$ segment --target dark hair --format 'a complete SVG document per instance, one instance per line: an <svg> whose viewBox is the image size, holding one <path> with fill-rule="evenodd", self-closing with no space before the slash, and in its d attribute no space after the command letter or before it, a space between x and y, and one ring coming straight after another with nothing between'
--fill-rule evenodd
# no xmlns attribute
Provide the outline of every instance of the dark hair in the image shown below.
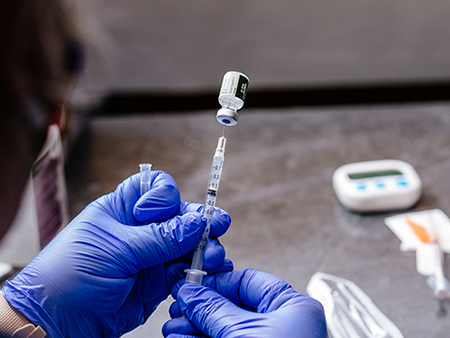
<svg viewBox="0 0 450 338"><path fill-rule="evenodd" d="M81 51L77 33L73 24L72 14L62 0L0 0L0 164L0 239L11 223L18 207L21 195L29 176L31 166L43 144L48 125L59 109L65 97L67 86L80 66Z"/></svg>
<svg viewBox="0 0 450 338"><path fill-rule="evenodd" d="M54 104L64 97L65 86L68 77L70 77L78 70L81 57L81 51L79 47L78 36L73 23L72 14L65 3L61 0L15 0L13 1L0 1L0 90L5 101L3 105L19 105L23 94L29 95L46 104Z"/></svg>

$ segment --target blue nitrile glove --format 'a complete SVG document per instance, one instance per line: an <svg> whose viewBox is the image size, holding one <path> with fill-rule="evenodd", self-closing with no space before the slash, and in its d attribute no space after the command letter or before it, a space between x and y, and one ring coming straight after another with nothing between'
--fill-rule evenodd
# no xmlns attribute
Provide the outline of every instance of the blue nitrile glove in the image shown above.
<svg viewBox="0 0 450 338"><path fill-rule="evenodd" d="M327 338L326 322L322 305L317 301L307 296L297 293L291 286L281 279L272 275L251 269L242 270L205 277L203 285L187 284L178 283L171 294L177 297L177 302L172 304L170 312L172 319L163 326L163 336L170 338L184 338L202 336L229 338L235 337L282 338L302 337L307 338ZM182 313L189 321L180 319Z"/></svg>
<svg viewBox="0 0 450 338"><path fill-rule="evenodd" d="M12 281L7 283L2 292L7 301L34 323L43 327L50 337L78 338L83 337L118 337L145 322L160 302L166 298L173 286L183 275L182 270L186 264L180 258L194 248L204 230L206 221L200 213L191 211L199 210L200 204L180 202L180 194L172 177L166 173L154 171L152 175L151 190L140 197L139 173L127 179L118 186L115 192L101 197L89 205ZM210 240L205 256L208 266L216 271L232 270L232 263L224 258L224 249L217 240ZM222 235L230 224L230 217L222 210L216 209L211 225L215 237Z"/></svg>

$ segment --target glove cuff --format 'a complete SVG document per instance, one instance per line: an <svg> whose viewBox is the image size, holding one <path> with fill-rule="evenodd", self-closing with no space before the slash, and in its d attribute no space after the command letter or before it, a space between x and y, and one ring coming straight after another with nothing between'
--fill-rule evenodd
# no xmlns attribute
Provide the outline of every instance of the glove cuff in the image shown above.
<svg viewBox="0 0 450 338"><path fill-rule="evenodd" d="M10 305L4 298L2 293L0 291L0 337L25 338L43 338L47 336L44 330L40 326L36 326L32 323L22 314Z"/></svg>

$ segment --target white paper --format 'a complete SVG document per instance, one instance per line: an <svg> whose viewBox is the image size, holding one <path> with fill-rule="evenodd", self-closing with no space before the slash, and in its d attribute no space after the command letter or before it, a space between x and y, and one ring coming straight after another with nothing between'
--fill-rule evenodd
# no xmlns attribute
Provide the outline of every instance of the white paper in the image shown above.
<svg viewBox="0 0 450 338"><path fill-rule="evenodd" d="M439 243L444 253L450 253L450 220L446 214L440 209L433 209L424 211L408 213L393 216L385 218L385 223L401 242L400 249L403 251L417 251L417 249L422 243L408 223L407 219L425 228L430 234L433 233L438 237Z"/></svg>

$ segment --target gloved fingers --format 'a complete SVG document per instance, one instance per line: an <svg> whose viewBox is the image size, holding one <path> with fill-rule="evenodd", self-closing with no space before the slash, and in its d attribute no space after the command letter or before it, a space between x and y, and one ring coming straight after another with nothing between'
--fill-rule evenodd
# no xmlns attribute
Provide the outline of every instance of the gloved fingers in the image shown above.
<svg viewBox="0 0 450 338"><path fill-rule="evenodd" d="M170 292L173 288L178 282L183 281L182 284L184 284L184 280L186 276L186 274L185 270L190 268L191 262L180 261L176 262L166 265L165 268L166 283L168 292Z"/></svg>
<svg viewBox="0 0 450 338"><path fill-rule="evenodd" d="M136 202L140 198L139 191L140 187L139 174L136 174L129 177L119 184L114 192L112 192L99 198L89 205L104 211L120 223L128 225L136 225L140 224L136 220L133 214L133 208Z"/></svg>
<svg viewBox="0 0 450 338"><path fill-rule="evenodd" d="M138 199L133 209L133 213L136 220L143 223L156 222L166 220L174 216L178 211L180 204L180 193L174 180L168 173L161 171L151 171L151 189ZM136 174L139 178L140 181L140 174Z"/></svg>
<svg viewBox="0 0 450 338"><path fill-rule="evenodd" d="M203 285L210 288L215 290L220 294L232 301L235 305L240 305L241 303L239 296L239 290L240 284L244 275L244 270L235 271L215 274L209 274L203 278ZM184 284L184 280L176 283L172 289L171 293L172 297L176 300L178 299L178 293Z"/></svg>
<svg viewBox="0 0 450 338"><path fill-rule="evenodd" d="M231 224L231 218L226 211L220 208L216 207L215 206L211 221L211 227L209 237L213 238L217 238L221 236L226 233L229 228ZM182 215L188 212L197 212L202 213L204 205L201 204L189 202L182 201L180 205L180 214Z"/></svg>
<svg viewBox="0 0 450 338"><path fill-rule="evenodd" d="M163 264L159 264L143 270L142 270L137 273L137 281L134 285L130 295L135 294L137 299L134 303L135 308L139 301L143 302L143 306L138 306L139 311L143 317L143 322L145 322L156 309L157 305L167 298L169 295L164 278L164 268ZM128 313L125 310L124 313Z"/></svg>
<svg viewBox="0 0 450 338"><path fill-rule="evenodd" d="M213 269L221 265L225 258L225 249L220 243L218 239L209 239L208 238L204 253L203 269Z"/></svg>
<svg viewBox="0 0 450 338"><path fill-rule="evenodd" d="M179 289L177 301L182 312L187 319L208 336L215 337L220 333L225 337L229 328L240 322L245 322L248 312L241 309L230 301L212 289L202 285L190 284L185 284ZM166 327L166 333L178 333L183 327L177 326L177 321Z"/></svg>
<svg viewBox="0 0 450 338"><path fill-rule="evenodd" d="M176 300L176 294L178 290L185 282L184 280L186 276L185 270L191 268L191 262L185 262L181 261L166 265L165 270L166 279L167 283L167 290L172 291L172 295ZM234 267L233 262L229 259L225 259L220 266L212 269L203 269L209 275L220 273L233 271ZM176 288L173 287L176 286Z"/></svg>
<svg viewBox="0 0 450 338"><path fill-rule="evenodd" d="M204 257L203 266L206 269L213 269L221 265L226 255L225 250L218 239L214 239L208 238L204 253ZM185 255L179 258L178 261L187 261L191 262L193 257L193 250Z"/></svg>
<svg viewBox="0 0 450 338"><path fill-rule="evenodd" d="M116 313L120 313L120 316L115 315L115 320L113 321L115 328L115 332L119 332L123 333L131 331L141 324L147 321L151 314L155 311L157 304L166 299L168 295L163 278L156 278L159 276L164 276L163 265L161 264L139 271L137 274L129 277L135 279L135 282L127 284L130 288L124 295L120 295L120 292L111 292L110 296L113 300L101 298L105 303L119 302L120 306L110 306ZM87 306L93 307L93 302L87 302Z"/></svg>
<svg viewBox="0 0 450 338"><path fill-rule="evenodd" d="M263 272L251 269L244 269L239 290L239 298L244 305L257 309L258 312L263 313L274 311L284 304L291 296L298 295L287 282L273 275ZM223 291L227 291L231 289L226 289Z"/></svg>
<svg viewBox="0 0 450 338"><path fill-rule="evenodd" d="M166 337L170 336L171 337L196 337L205 336L203 332L194 326L192 323L185 319L173 317L173 319L166 322L162 329L163 336ZM181 312L179 317L183 316Z"/></svg>
<svg viewBox="0 0 450 338"><path fill-rule="evenodd" d="M171 334L164 338L195 338L200 336L193 336L189 335L178 334L172 333L174 334ZM202 337L207 337L205 336L201 336Z"/></svg>
<svg viewBox="0 0 450 338"><path fill-rule="evenodd" d="M177 216L165 222L157 223L135 227L122 227L124 239L134 254L133 256L126 252L122 258L130 265L135 267L134 273L144 268L176 259L194 248L196 244L202 235L206 225L206 220L203 215L196 213L190 213L182 216Z"/></svg>
<svg viewBox="0 0 450 338"><path fill-rule="evenodd" d="M183 314L178 302L176 301L175 301L170 305L169 310L169 314L171 319L182 318L183 316Z"/></svg>
<svg viewBox="0 0 450 338"><path fill-rule="evenodd" d="M216 275L206 276L203 280L203 285L213 289L237 305L243 305L255 309L259 312L263 313L273 311L278 308L291 298L296 299L302 296L294 291L287 282L273 275L252 269L245 269ZM173 289L172 294L176 293L176 288Z"/></svg>
<svg viewBox="0 0 450 338"><path fill-rule="evenodd" d="M195 212L197 212L201 213L203 209L203 205L198 203L183 201L181 201L179 211L180 215L182 215L186 213Z"/></svg>
<svg viewBox="0 0 450 338"><path fill-rule="evenodd" d="M179 306L179 302L173 302L169 309L169 314L172 319L166 322L162 328L162 332L165 337L169 335L171 331L172 332L177 332L178 334L189 335L203 336L205 334L196 327L189 321L185 319L183 314Z"/></svg>
<svg viewBox="0 0 450 338"><path fill-rule="evenodd" d="M214 275L219 273L230 272L234 270L234 266L233 262L229 259L224 259L224 260L220 266L213 268L204 268L208 275Z"/></svg>
<svg viewBox="0 0 450 338"><path fill-rule="evenodd" d="M128 225L139 225L139 222L149 222L171 217L176 214L179 204L180 198L178 189L172 177L167 173L160 171L154 171L151 176L152 182L152 187L156 192L149 192L149 196L144 195L142 200L137 204L137 208L134 207L140 198L140 174L133 175L126 179L118 185L115 191L101 197L94 202L96 205L101 204L103 212L105 211L120 223ZM155 198L155 204L150 203L151 198Z"/></svg>

